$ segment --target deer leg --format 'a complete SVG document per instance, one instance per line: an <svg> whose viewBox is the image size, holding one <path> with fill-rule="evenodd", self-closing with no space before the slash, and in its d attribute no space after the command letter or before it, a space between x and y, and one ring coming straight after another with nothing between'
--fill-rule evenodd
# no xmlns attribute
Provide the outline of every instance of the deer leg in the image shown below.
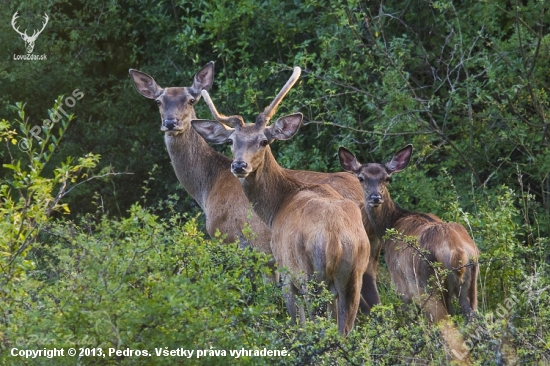
<svg viewBox="0 0 550 366"><path fill-rule="evenodd" d="M431 321L435 324L441 333L444 341L448 348L446 352L455 362L466 365L471 364L469 350L465 347L465 343L463 337L455 326L450 318L445 305L441 299L435 298L431 298L427 301L426 308L429 319Z"/></svg>
<svg viewBox="0 0 550 366"><path fill-rule="evenodd" d="M352 329L357 315L361 294L361 287L362 275L359 273L352 273L347 281L343 283L338 283L339 278L335 280L335 285L338 292L337 305L338 303L338 327L341 335L346 336Z"/></svg>
<svg viewBox="0 0 550 366"><path fill-rule="evenodd" d="M280 278L280 276L276 266L276 263L274 259L271 259L267 264L272 272L269 274L262 274L264 284L279 284Z"/></svg>
<svg viewBox="0 0 550 366"><path fill-rule="evenodd" d="M302 325L306 323L306 316L304 306L303 304L298 304L299 313L300 317L300 324L302 324Z"/></svg>
<svg viewBox="0 0 550 366"><path fill-rule="evenodd" d="M477 264L471 267L470 281L470 284L468 290L468 295L470 302L470 307L472 311L476 311L477 309L477 283L478 271L479 269Z"/></svg>
<svg viewBox="0 0 550 366"><path fill-rule="evenodd" d="M448 316L447 318L440 321L437 325L448 348L446 352L453 361L458 364L463 365L471 365L471 360L469 350L466 345L462 336L451 320Z"/></svg>
<svg viewBox="0 0 550 366"><path fill-rule="evenodd" d="M403 303L400 308L403 313L407 313L411 308L412 302L413 304L411 296L407 294L402 294L401 297Z"/></svg>
<svg viewBox="0 0 550 366"><path fill-rule="evenodd" d="M469 283L465 283L460 289L459 298L459 302L461 307L462 313L465 319L466 323L469 323L473 317L473 313L472 300L470 297L472 292L470 286L472 285ZM477 305L477 299L474 297L475 305ZM475 289L474 292L475 294Z"/></svg>
<svg viewBox="0 0 550 366"><path fill-rule="evenodd" d="M294 294L290 293L292 292L287 290L287 291L283 290L283 296L285 303L293 324L296 324L296 304L294 296Z"/></svg>
<svg viewBox="0 0 550 366"><path fill-rule="evenodd" d="M380 300L377 288L376 281L376 272L371 272L373 268L368 268L364 275L363 274L360 302L360 312L365 315L369 315L371 308L375 305L380 304Z"/></svg>
<svg viewBox="0 0 550 366"><path fill-rule="evenodd" d="M303 282L300 290L300 294L302 295L303 302L308 315L309 315L309 320L313 321L316 316L318 315L319 309L312 305L315 296L318 292L318 288L314 282L313 284L313 288L311 288L310 276L306 276L308 280L308 283Z"/></svg>
<svg viewBox="0 0 550 366"><path fill-rule="evenodd" d="M327 304L327 319L333 319L337 321L338 319L338 307L337 300L338 294L335 288L334 284L330 284L328 288L331 293L333 296L333 298L331 302Z"/></svg>
<svg viewBox="0 0 550 366"><path fill-rule="evenodd" d="M251 248L250 242L249 242L242 231L241 230L238 234L239 243L238 244L238 248L241 249L246 249Z"/></svg>
<svg viewBox="0 0 550 366"><path fill-rule="evenodd" d="M428 319L432 322L436 324L442 320L447 319L448 315L447 308L443 301L434 295L430 295L432 296L427 300L426 307L426 311L428 315Z"/></svg>
<svg viewBox="0 0 550 366"><path fill-rule="evenodd" d="M443 289L441 296L446 308L448 314L451 315L453 314L452 309L452 293L455 291L451 291L451 289L448 285L446 289Z"/></svg>
<svg viewBox="0 0 550 366"><path fill-rule="evenodd" d="M306 320L306 311L309 316L309 320L313 321L314 317L314 310L311 305L311 295L308 291L306 285L302 285L298 293L300 297L300 301L297 303L300 315L300 320L301 324L304 324Z"/></svg>
<svg viewBox="0 0 550 366"><path fill-rule="evenodd" d="M335 297L328 306L328 318L330 319L334 319L338 324L338 302L337 304L338 299L339 298Z"/></svg>
<svg viewBox="0 0 550 366"><path fill-rule="evenodd" d="M283 298L293 324L296 324L296 300L295 296L297 292L295 287L290 280L288 275L284 275L282 278L282 286Z"/></svg>
<svg viewBox="0 0 550 366"><path fill-rule="evenodd" d="M272 272L270 276L266 275L269 279L270 283L278 284L280 279L279 273L277 270L275 265L273 265L272 270Z"/></svg>
<svg viewBox="0 0 550 366"><path fill-rule="evenodd" d="M267 264L271 271L271 273L270 274L262 273L262 277L264 285L265 284L279 284L280 280L279 272L277 271L276 264L275 260L271 259Z"/></svg>
<svg viewBox="0 0 550 366"><path fill-rule="evenodd" d="M475 267L468 268L464 276L464 281L460 287L458 296L460 305L461 307L462 313L467 323L472 320L474 311L477 309L477 289L476 285L477 277L477 266L473 266Z"/></svg>
<svg viewBox="0 0 550 366"><path fill-rule="evenodd" d="M465 319L466 323L468 323L472 320L473 316L473 311L471 307L470 301L466 296L461 293L459 301L461 306L462 313Z"/></svg>
<svg viewBox="0 0 550 366"><path fill-rule="evenodd" d="M367 269L363 277L362 282L360 306L360 312L363 314L368 315L373 306L380 304L380 299L376 283L379 258L382 245L378 239L370 241L371 252Z"/></svg>
<svg viewBox="0 0 550 366"><path fill-rule="evenodd" d="M299 278L300 288L294 287L296 294L301 296L301 301L297 302L300 318L300 324L305 324L306 318L305 308L307 308L311 320L311 310L309 304L307 283L305 282L305 278Z"/></svg>

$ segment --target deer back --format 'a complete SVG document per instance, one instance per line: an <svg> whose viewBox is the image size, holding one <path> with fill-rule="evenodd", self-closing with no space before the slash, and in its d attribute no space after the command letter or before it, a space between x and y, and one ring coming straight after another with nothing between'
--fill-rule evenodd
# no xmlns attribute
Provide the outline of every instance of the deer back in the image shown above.
<svg viewBox="0 0 550 366"><path fill-rule="evenodd" d="M350 268L337 268L345 262L363 273L368 262L369 242L361 221L361 213L358 207L350 200L344 198L328 185L303 184L297 192L286 199L281 206L273 222L272 229L273 236L272 247L274 256L277 261L294 272L317 273L322 280L333 279L338 271L348 272Z"/></svg>
<svg viewBox="0 0 550 366"><path fill-rule="evenodd" d="M455 223L445 223L435 215L408 211L401 208L393 202L387 188L393 174L404 169L409 163L413 145L409 145L397 152L391 160L385 164L371 163L361 165L352 153L341 147L339 151L340 162L343 168L355 174L362 185L366 210L377 237L381 240L388 228L396 229L400 235L417 237L417 246L409 246L404 242L394 238L385 239L385 256L392 279L400 293L410 300L426 292L428 281L431 275L435 274L433 263L441 263L443 268L451 271L447 278L446 287L449 294L458 296L461 291L468 293L471 287L475 287L476 271L475 266L479 253L475 244L462 225ZM469 300L475 310L476 299Z"/></svg>

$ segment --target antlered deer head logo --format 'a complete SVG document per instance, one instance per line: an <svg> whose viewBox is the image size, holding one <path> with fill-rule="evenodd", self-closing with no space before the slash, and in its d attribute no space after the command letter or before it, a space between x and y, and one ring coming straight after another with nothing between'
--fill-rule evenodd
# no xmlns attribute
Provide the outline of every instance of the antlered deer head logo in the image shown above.
<svg viewBox="0 0 550 366"><path fill-rule="evenodd" d="M37 32L35 29L32 36L28 36L26 32L27 32L26 28L23 33L19 31L18 27L16 27L16 20L18 17L18 12L16 11L12 18L12 26L15 31L20 34L22 39L24 40L27 53L29 54L33 52L35 42L39 34L43 31L47 24L49 19L47 14L45 12L44 17L45 21L41 30Z"/></svg>

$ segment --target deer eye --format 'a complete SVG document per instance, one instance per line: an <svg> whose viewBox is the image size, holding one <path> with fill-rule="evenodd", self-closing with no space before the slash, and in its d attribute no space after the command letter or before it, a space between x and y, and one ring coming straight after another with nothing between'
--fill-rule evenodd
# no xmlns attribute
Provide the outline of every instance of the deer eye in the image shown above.
<svg viewBox="0 0 550 366"><path fill-rule="evenodd" d="M229 145L232 145L233 144L233 140L229 139L225 142Z"/></svg>
<svg viewBox="0 0 550 366"><path fill-rule="evenodd" d="M189 104L194 105L196 103L196 99L190 99L189 102Z"/></svg>
<svg viewBox="0 0 550 366"><path fill-rule="evenodd" d="M264 147L268 145L269 143L269 141L267 140L262 140L260 144L260 145Z"/></svg>
<svg viewBox="0 0 550 366"><path fill-rule="evenodd" d="M162 105L160 104L162 104L160 100L156 100L157 105L160 106Z"/></svg>
<svg viewBox="0 0 550 366"><path fill-rule="evenodd" d="M361 176L358 177L359 182L363 182L364 180L365 179Z"/></svg>

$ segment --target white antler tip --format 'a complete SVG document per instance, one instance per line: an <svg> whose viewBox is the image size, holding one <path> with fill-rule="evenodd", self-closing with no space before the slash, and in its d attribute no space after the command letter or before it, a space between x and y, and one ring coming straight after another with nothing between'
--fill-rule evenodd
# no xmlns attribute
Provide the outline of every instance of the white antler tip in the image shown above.
<svg viewBox="0 0 550 366"><path fill-rule="evenodd" d="M205 89L201 90L201 95L206 98L209 97L209 92L208 94L207 90L203 90Z"/></svg>

